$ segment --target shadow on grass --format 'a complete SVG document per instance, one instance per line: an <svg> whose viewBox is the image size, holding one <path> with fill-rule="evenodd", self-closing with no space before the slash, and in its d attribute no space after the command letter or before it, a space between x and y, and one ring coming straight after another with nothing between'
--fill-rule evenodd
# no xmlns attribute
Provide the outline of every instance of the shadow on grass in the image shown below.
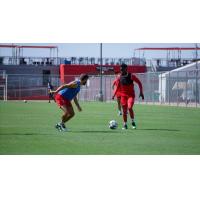
<svg viewBox="0 0 200 200"><path fill-rule="evenodd" d="M135 132L136 133L138 131L146 131L144 130L149 131L162 131L177 132L181 130L173 129L166 129L156 128L158 129L154 128L141 129L140 128L135 130L130 128L127 130L122 130L118 129L108 131L104 131L88 130L72 131L74 133L95 133L93 132L98 133L126 133L126 131L130 132L131 131Z"/></svg>
<svg viewBox="0 0 200 200"><path fill-rule="evenodd" d="M61 135L69 133L109 133L107 134L116 133L126 133L126 131L130 132L131 131L135 131L133 132L137 133L137 131L163 131L174 132L178 132L181 130L173 129L165 129L157 128L159 129L154 128L150 129L151 128L147 129L149 128L145 129L138 129L134 130L130 129L126 130L122 130L118 129L105 131L97 130L82 130L76 131L70 130L67 132L56 132L51 134L47 134L31 133L6 133L8 134L4 133L0 133L0 137L2 135L6 136L10 136L25 135L30 136L28 135L32 136L30 135L35 136L44 135L42 136L46 135L48 136Z"/></svg>
<svg viewBox="0 0 200 200"><path fill-rule="evenodd" d="M155 129L138 129L136 130L141 130L154 131L179 131L181 130L173 129L163 129L157 128L159 129L153 128Z"/></svg>
<svg viewBox="0 0 200 200"><path fill-rule="evenodd" d="M41 135L47 135L49 136L52 135L50 136L55 135L61 135L71 133L109 133L107 134L114 132L120 133L120 131L112 130L114 131L100 131L92 130L94 131L90 130L84 130L76 131L70 130L66 132L56 132L52 134L38 133L0 133L0 137L1 135L6 136L13 136L22 135L26 136L25 135L29 136L29 135L31 136L32 135L36 136Z"/></svg>
<svg viewBox="0 0 200 200"><path fill-rule="evenodd" d="M0 133L0 137L1 135L6 136L11 136L24 135L35 135L33 136L40 135L56 135L54 134L45 134L31 133L6 133L8 134L4 133Z"/></svg>
<svg viewBox="0 0 200 200"><path fill-rule="evenodd" d="M91 130L87 130L73 131L74 130L68 132L77 133L112 133L112 131L101 131ZM120 131L113 130L113 132L118 132Z"/></svg>

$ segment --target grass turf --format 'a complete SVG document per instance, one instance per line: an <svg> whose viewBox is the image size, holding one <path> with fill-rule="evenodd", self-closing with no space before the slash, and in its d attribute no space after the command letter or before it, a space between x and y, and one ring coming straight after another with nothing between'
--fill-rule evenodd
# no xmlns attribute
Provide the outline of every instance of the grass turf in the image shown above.
<svg viewBox="0 0 200 200"><path fill-rule="evenodd" d="M105 155L153 155L161 155L200 154L200 109L193 108L171 107L165 106L135 105L134 109L136 114L137 130L132 130L130 126L128 130L122 131L122 118L117 116L116 108L116 104L112 103L89 102L85 103L81 103L83 111L79 113L75 108L76 115L67 125L71 131L64 133L60 133L53 127L59 120L62 113L54 103L49 104L45 102L4 102L0 101L0 155L12 155L16 154L23 155L46 155L51 154L55 155L59 154L82 155L94 155L98 154ZM117 130L110 130L108 127L108 122L113 119L117 120L119 126Z"/></svg>

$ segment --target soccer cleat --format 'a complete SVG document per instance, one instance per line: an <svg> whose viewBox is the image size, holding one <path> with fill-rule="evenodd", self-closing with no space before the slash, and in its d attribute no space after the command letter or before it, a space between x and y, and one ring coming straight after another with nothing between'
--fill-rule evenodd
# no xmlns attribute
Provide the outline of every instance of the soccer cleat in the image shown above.
<svg viewBox="0 0 200 200"><path fill-rule="evenodd" d="M55 128L59 131L61 132L62 130L60 123L59 123L55 125Z"/></svg>
<svg viewBox="0 0 200 200"><path fill-rule="evenodd" d="M122 130L124 130L128 129L128 127L126 123L122 128Z"/></svg>
<svg viewBox="0 0 200 200"><path fill-rule="evenodd" d="M60 123L59 123L57 124L56 124L55 128L61 132L61 131L65 131L66 133L67 129L64 124Z"/></svg>
<svg viewBox="0 0 200 200"><path fill-rule="evenodd" d="M67 129L66 127L65 124L60 123L60 124L62 131L65 131L66 133Z"/></svg>
<svg viewBox="0 0 200 200"><path fill-rule="evenodd" d="M122 115L122 112L120 111L118 111L118 116Z"/></svg>
<svg viewBox="0 0 200 200"><path fill-rule="evenodd" d="M132 124L132 128L135 129L136 129L136 123L134 121L130 124Z"/></svg>

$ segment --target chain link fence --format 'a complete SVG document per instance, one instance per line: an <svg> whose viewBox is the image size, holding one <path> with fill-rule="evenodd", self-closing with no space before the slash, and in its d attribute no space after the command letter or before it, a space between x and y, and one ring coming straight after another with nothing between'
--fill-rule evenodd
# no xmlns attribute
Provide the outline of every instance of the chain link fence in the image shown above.
<svg viewBox="0 0 200 200"><path fill-rule="evenodd" d="M150 72L142 74L137 74L137 76L141 81L143 85L145 99L142 103L142 100L138 98L139 94L139 89L136 83L134 86L136 93L136 103L157 104L162 104L182 106L191 106L200 107L200 70L194 70L190 71L183 71L159 73L157 72ZM1 79L1 85L7 84L7 100L20 100L29 99L40 100L47 99L48 95L48 90L47 85L49 81L56 88L62 84L58 75L55 76L51 75L46 76L42 74L40 75L31 74L27 75L11 75L7 74L7 82L5 83ZM99 101L100 88L102 89L103 101L107 102L111 101L113 93L112 86L115 76L113 75L102 75L102 87L100 86L101 82L101 77L97 75L91 76L86 86L83 86L78 96L81 101ZM68 76L67 79L70 80L77 79L80 77L76 76ZM1 94L1 100L3 97Z"/></svg>

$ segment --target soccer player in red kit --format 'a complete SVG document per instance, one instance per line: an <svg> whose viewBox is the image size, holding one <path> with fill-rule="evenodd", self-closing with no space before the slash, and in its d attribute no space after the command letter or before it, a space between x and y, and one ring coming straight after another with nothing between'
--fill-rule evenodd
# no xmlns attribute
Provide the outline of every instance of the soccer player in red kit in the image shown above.
<svg viewBox="0 0 200 200"><path fill-rule="evenodd" d="M119 89L116 93L117 102L118 108L118 115L122 115L121 108L121 99L120 92ZM116 88L118 79L120 77L120 73L117 73L115 80L113 82L112 89L114 90Z"/></svg>
<svg viewBox="0 0 200 200"><path fill-rule="evenodd" d="M120 67L121 73L118 79L116 84L117 86L114 93L113 98L113 100L115 96L120 90L121 102L121 103L123 111L123 118L124 124L123 129L127 129L128 128L127 123L127 110L129 111L130 117L132 121L132 128L135 129L136 129L136 124L134 120L134 116L133 107L135 98L134 83L135 81L138 85L140 90L140 94L139 97L143 97L142 98L144 101L144 97L142 85L141 81L134 75L130 73L127 72L127 66L126 64L122 64Z"/></svg>

